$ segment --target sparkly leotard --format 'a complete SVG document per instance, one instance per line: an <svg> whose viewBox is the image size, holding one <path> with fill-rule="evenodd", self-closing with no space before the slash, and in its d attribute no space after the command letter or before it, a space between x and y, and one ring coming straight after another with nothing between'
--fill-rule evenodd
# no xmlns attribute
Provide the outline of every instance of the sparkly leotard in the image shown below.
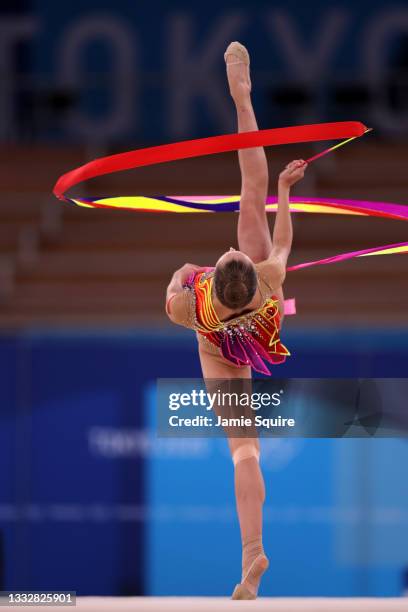
<svg viewBox="0 0 408 612"><path fill-rule="evenodd" d="M194 310L194 322L193 327L199 335L203 337L219 350L223 358L237 366L250 365L253 369L261 373L271 374L263 361L273 364L283 363L290 354L288 350L282 343L279 336L280 324L280 316L277 297L273 295L266 299L259 308L247 314L241 315L227 321L221 321L218 317L212 302L213 268L209 268L204 272L191 275L184 288L190 291L193 298Z"/></svg>

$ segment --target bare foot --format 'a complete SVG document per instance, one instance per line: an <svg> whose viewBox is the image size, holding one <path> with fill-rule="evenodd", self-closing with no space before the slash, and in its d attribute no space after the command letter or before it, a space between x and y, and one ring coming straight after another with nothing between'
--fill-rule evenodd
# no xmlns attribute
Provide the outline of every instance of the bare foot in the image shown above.
<svg viewBox="0 0 408 612"><path fill-rule="evenodd" d="M235 41L228 46L224 56L226 67L228 82L231 95L236 104L248 100L251 90L251 83L249 69L249 56L246 47Z"/></svg>

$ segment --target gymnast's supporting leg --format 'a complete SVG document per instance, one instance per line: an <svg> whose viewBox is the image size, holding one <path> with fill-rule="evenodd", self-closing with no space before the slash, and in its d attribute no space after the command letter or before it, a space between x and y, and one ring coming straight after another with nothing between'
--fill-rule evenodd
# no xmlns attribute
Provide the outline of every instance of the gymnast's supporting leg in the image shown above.
<svg viewBox="0 0 408 612"><path fill-rule="evenodd" d="M234 466L234 477L236 504L239 521L242 544L242 574L241 583L234 589L233 599L255 599L261 577L268 566L268 560L264 554L262 542L262 513L265 496L265 487L259 464L260 448L258 437L236 437L228 436L228 430L226 432ZM251 386L251 369L247 366L237 368L226 363L221 357L215 356L200 345L199 354L204 379L208 390L215 390L219 384L219 380L247 379ZM236 436L236 429L232 431Z"/></svg>
<svg viewBox="0 0 408 612"><path fill-rule="evenodd" d="M268 189L268 167L265 152L263 146L239 150L238 154L241 173L241 190L240 211L238 225L238 237L239 249L247 254L255 263L267 259L272 249L272 244L265 206ZM249 56L245 48L237 42L233 42L228 47L225 53L226 68L230 91L236 107L238 132L257 131L258 127L251 99L251 88L249 72Z"/></svg>
<svg viewBox="0 0 408 612"><path fill-rule="evenodd" d="M262 512L265 499L265 489L263 477L259 464L259 440L255 438L246 438L240 439L234 438L229 440L234 466L235 494L242 542L242 574L241 583L235 587L232 599L252 599L256 597L261 577L269 564L264 552L262 540Z"/></svg>

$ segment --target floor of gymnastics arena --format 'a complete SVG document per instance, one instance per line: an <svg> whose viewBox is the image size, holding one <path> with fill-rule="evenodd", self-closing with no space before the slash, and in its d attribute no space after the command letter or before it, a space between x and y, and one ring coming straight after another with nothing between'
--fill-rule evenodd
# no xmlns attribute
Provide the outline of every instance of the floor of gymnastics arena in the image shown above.
<svg viewBox="0 0 408 612"><path fill-rule="evenodd" d="M408 598L300 598L260 598L255 601L236 602L228 598L208 597L78 597L76 601L76 607L91 612L107 612L131 610L138 612L164 612L168 611L181 612L222 612L236 610L243 606L245 611L262 610L274 612L387 612L408 611ZM35 611L44 610L44 612L59 611L66 606L35 606ZM3 609L15 609L16 606L7 606Z"/></svg>

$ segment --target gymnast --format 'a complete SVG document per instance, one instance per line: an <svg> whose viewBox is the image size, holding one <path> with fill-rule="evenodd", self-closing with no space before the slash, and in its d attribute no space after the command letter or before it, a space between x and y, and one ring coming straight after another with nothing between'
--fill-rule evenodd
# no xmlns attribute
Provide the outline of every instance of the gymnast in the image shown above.
<svg viewBox="0 0 408 612"><path fill-rule="evenodd" d="M284 361L289 352L278 337L284 315L284 301L282 287L286 272L286 265L292 242L292 226L289 208L289 188L303 177L307 164L302 160L294 160L280 173L278 184L278 207L271 239L265 207L268 190L268 166L263 146L239 150L238 154L241 173L241 190L238 226L238 250L231 248L218 259L214 268L205 268L188 263L175 272L167 289L166 312L172 322L196 330L199 354L204 379L251 379L251 368L258 372L270 374L264 363L276 364ZM262 511L265 495L264 481L259 464L260 447L258 437L227 437L234 466L235 493L242 543L242 576L232 595L232 599L255 599L261 578L269 564L262 545ZM236 108L239 132L259 130L251 101L250 59L246 48L238 42L231 42L224 55L229 88Z"/></svg>

